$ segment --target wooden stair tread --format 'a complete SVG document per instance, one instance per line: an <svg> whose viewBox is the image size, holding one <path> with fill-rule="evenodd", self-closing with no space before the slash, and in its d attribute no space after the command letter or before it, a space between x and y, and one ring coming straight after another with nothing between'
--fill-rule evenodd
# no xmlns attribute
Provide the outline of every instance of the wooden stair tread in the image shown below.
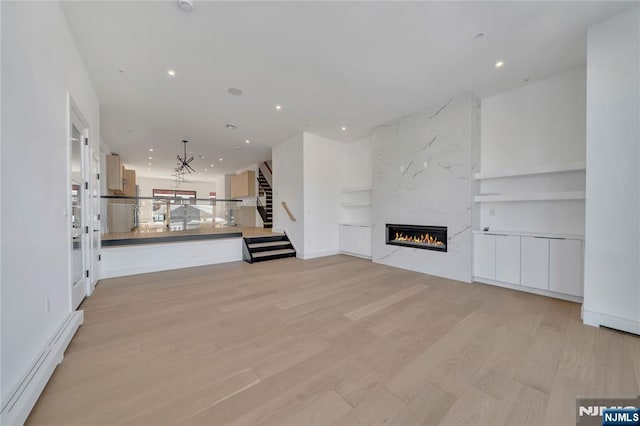
<svg viewBox="0 0 640 426"><path fill-rule="evenodd" d="M249 249L255 248L268 247L287 246L291 243L288 241L275 241L271 242L253 243L248 244Z"/></svg>
<svg viewBox="0 0 640 426"><path fill-rule="evenodd" d="M295 253L295 250L291 249L280 249L282 250L277 250L267 251L255 253L253 255L254 258L266 257L268 256L284 254L291 254Z"/></svg>

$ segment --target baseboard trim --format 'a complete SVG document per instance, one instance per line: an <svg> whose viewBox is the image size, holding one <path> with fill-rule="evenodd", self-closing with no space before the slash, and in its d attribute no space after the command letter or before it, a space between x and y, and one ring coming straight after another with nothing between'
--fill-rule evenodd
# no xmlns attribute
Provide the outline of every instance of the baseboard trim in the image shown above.
<svg viewBox="0 0 640 426"><path fill-rule="evenodd" d="M345 251L339 251L340 254L356 257L368 260L372 260L372 256L363 255Z"/></svg>
<svg viewBox="0 0 640 426"><path fill-rule="evenodd" d="M591 311L587 309L583 309L583 322L584 324L596 327L603 326L619 330L638 335L640 335L640 322L628 319Z"/></svg>
<svg viewBox="0 0 640 426"><path fill-rule="evenodd" d="M551 291L533 288L520 285L516 285L484 278L474 276L473 281L478 283L487 284L510 289L534 294L555 298L569 301L577 303L582 303L583 299L582 297L558 293Z"/></svg>
<svg viewBox="0 0 640 426"><path fill-rule="evenodd" d="M341 252L338 250L329 250L331 251L317 252L309 254L303 254L303 259L305 260L328 256L335 255L339 254Z"/></svg>
<svg viewBox="0 0 640 426"><path fill-rule="evenodd" d="M54 371L58 364L62 362L65 351L84 319L84 313L80 310L68 314L63 322L28 369L19 382L9 394L7 400L3 401L0 413L0 423L4 425L22 425L25 421Z"/></svg>

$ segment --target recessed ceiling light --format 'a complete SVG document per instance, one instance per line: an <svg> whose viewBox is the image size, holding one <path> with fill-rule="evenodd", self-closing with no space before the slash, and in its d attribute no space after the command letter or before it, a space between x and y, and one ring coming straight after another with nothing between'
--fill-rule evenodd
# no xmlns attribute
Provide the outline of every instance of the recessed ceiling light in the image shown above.
<svg viewBox="0 0 640 426"><path fill-rule="evenodd" d="M214 167L214 164L210 164L210 167Z"/></svg>
<svg viewBox="0 0 640 426"><path fill-rule="evenodd" d="M496 61L495 66L496 68L500 68L503 67L504 63L505 62L501 60L497 62Z"/></svg>
<svg viewBox="0 0 640 426"><path fill-rule="evenodd" d="M153 164L150 162L147 164L150 166Z"/></svg>
<svg viewBox="0 0 640 426"><path fill-rule="evenodd" d="M250 140L248 139L244 142L247 144L251 143L250 142Z"/></svg>
<svg viewBox="0 0 640 426"><path fill-rule="evenodd" d="M201 159L204 159L205 157L205 156L201 154L197 156Z"/></svg>
<svg viewBox="0 0 640 426"><path fill-rule="evenodd" d="M236 150L240 150L241 149L240 146L236 146L235 148Z"/></svg>
<svg viewBox="0 0 640 426"><path fill-rule="evenodd" d="M176 75L175 71L171 69L170 68L167 72L168 75L172 77Z"/></svg>
<svg viewBox="0 0 640 426"><path fill-rule="evenodd" d="M227 128L233 130L234 130L238 127L236 125L229 123L224 126Z"/></svg>
<svg viewBox="0 0 640 426"><path fill-rule="evenodd" d="M280 105L275 105L275 109L277 110L281 110L282 108L282 106Z"/></svg>
<svg viewBox="0 0 640 426"><path fill-rule="evenodd" d="M206 168L203 170L206 172L209 170Z"/></svg>
<svg viewBox="0 0 640 426"><path fill-rule="evenodd" d="M148 159L151 160L154 158L150 156L149 155Z"/></svg>
<svg viewBox="0 0 640 426"><path fill-rule="evenodd" d="M346 131L347 129L347 127L346 126L342 126L341 129L342 131Z"/></svg>
<svg viewBox="0 0 640 426"><path fill-rule="evenodd" d="M149 148L148 150L149 152L153 152L155 150L153 148Z"/></svg>
<svg viewBox="0 0 640 426"><path fill-rule="evenodd" d="M193 11L193 4L192 0L179 0L177 1L179 9L181 10L188 13Z"/></svg>
<svg viewBox="0 0 640 426"><path fill-rule="evenodd" d="M147 170L151 170L150 166Z"/></svg>
<svg viewBox="0 0 640 426"><path fill-rule="evenodd" d="M223 159L224 158L219 158L219 162L220 160L222 163Z"/></svg>
<svg viewBox="0 0 640 426"><path fill-rule="evenodd" d="M242 90L238 88L233 87L228 89L228 93L235 96L239 96L243 94L243 92Z"/></svg>

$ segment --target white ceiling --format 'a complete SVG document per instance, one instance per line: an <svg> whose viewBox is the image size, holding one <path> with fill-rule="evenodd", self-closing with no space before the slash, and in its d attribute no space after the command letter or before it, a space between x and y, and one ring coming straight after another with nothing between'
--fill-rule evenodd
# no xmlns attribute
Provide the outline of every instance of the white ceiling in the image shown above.
<svg viewBox="0 0 640 426"><path fill-rule="evenodd" d="M101 133L108 145L142 176L169 177L183 138L190 140L189 150L206 157L194 159L193 166L203 174L192 177L196 180L231 172L271 156L271 147L302 130L345 142L363 137L372 127L470 90L484 97L531 82L586 64L586 26L639 4L630 2L209 2L195 0L193 13L183 13L174 1L80 1L66 2L62 5L101 102ZM232 96L226 92L231 86L243 89L243 96ZM506 64L499 70L493 66L500 58ZM147 171L148 155L153 155L151 171ZM235 131L225 128L227 122L239 126ZM175 69L176 77L168 77L167 69ZM281 111L274 110L277 103L283 106ZM475 40L480 31L486 36Z"/></svg>

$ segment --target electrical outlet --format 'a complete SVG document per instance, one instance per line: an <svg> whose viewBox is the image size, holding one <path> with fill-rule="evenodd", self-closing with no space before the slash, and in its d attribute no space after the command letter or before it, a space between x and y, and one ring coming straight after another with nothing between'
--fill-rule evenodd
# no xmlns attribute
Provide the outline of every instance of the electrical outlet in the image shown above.
<svg viewBox="0 0 640 426"><path fill-rule="evenodd" d="M46 298L46 303L45 305L46 313L50 313L51 311L51 300L48 298Z"/></svg>

